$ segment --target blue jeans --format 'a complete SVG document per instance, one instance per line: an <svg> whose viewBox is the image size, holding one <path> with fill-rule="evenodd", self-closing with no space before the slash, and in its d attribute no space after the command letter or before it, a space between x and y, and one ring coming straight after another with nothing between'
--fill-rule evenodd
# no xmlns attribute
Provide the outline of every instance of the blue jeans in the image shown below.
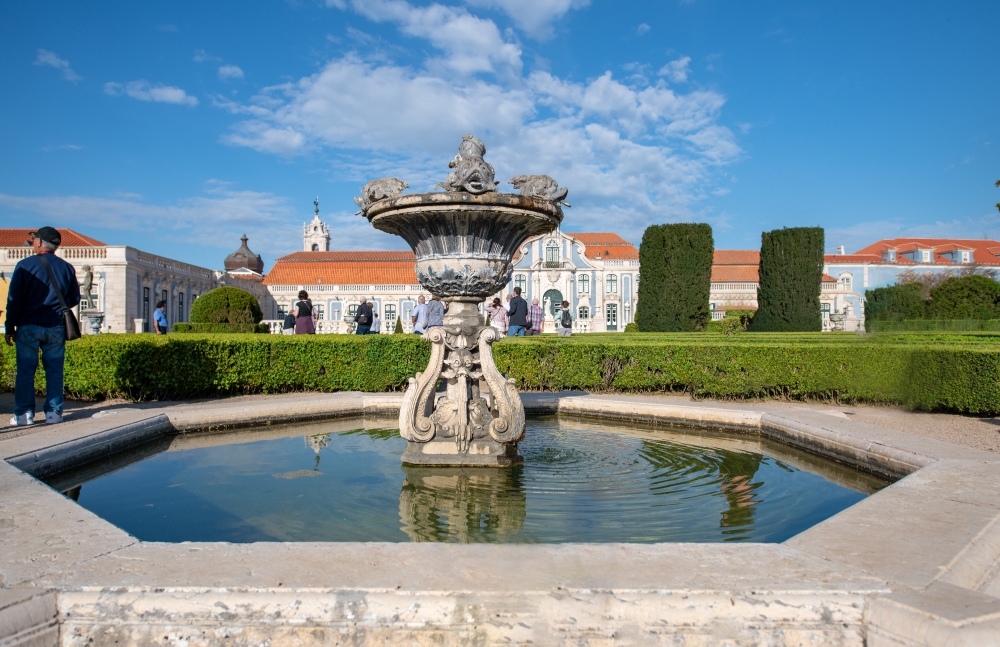
<svg viewBox="0 0 1000 647"><path fill-rule="evenodd" d="M370 333L370 326L366 325L358 325L356 329L356 334L361 335L366 335Z"/></svg>
<svg viewBox="0 0 1000 647"><path fill-rule="evenodd" d="M16 350L15 407L14 414L18 416L35 410L35 395L34 382L39 359L39 348L42 352L42 362L46 377L46 399L43 411L62 414L64 399L63 390L65 343L65 329L61 326L48 328L35 325L16 326L15 344Z"/></svg>
<svg viewBox="0 0 1000 647"><path fill-rule="evenodd" d="M525 336L525 330L524 326L510 325L507 332L507 337L518 336Z"/></svg>

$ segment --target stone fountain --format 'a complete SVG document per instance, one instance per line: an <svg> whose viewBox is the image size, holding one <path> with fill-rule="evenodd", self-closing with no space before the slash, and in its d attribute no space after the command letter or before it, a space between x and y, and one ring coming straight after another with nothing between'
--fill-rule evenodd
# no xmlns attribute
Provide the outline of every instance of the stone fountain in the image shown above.
<svg viewBox="0 0 1000 647"><path fill-rule="evenodd" d="M445 191L403 195L407 183L391 177L369 182L355 201L374 228L403 237L417 256L416 275L423 287L449 304L442 326L430 328L423 336L433 344L428 368L410 379L399 415L400 435L409 442L401 460L407 464L502 467L523 462L516 445L524 437L525 422L524 409L513 380L504 378L494 364L491 347L501 334L495 328L486 326L478 305L511 281L514 253L527 238L554 230L563 219L561 207L568 192L548 176L517 176L510 181L521 193L515 194L496 192L493 168L484 160L486 148L478 138L465 134L447 180L437 185ZM438 386L441 379L446 380L446 390L440 394Z"/></svg>

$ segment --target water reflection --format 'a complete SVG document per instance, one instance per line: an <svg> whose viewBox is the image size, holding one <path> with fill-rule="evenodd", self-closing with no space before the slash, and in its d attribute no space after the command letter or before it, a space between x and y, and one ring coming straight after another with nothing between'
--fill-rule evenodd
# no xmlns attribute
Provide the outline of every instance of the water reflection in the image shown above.
<svg viewBox="0 0 1000 647"><path fill-rule="evenodd" d="M523 467L519 466L505 469L455 468L403 466L405 477L399 498L399 516L403 531L411 541L432 542L476 543L509 541L523 529L526 513L526 493Z"/></svg>

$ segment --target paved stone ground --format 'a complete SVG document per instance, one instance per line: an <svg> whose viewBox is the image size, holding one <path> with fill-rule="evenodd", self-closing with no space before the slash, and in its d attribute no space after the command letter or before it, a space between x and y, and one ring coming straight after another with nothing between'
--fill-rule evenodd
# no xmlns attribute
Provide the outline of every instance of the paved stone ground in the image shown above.
<svg viewBox="0 0 1000 647"><path fill-rule="evenodd" d="M892 407L854 406L768 400L749 400L745 401L725 401L726 405L734 407L801 408L829 412L838 411L855 420L911 434L1000 454L1000 417L979 417L942 413L914 412ZM64 411L67 420L90 416L99 411L121 408L160 408L182 403L165 401L133 403L122 400L90 401L73 401L67 400ZM10 413L13 409L13 393L2 393L0 399L0 431L5 437L30 431L14 431L9 428ZM234 403L272 398L297 397L302 394L270 395L257 395L228 398ZM676 402L692 402L691 397L680 395L651 395L647 397ZM44 403L42 398L37 398L36 411L41 411ZM187 405L197 402L209 402L213 399L183 401Z"/></svg>

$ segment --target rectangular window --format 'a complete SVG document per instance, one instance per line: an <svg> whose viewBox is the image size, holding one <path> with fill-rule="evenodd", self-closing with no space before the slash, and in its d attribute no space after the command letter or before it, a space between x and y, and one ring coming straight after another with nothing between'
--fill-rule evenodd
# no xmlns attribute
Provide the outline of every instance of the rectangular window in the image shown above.
<svg viewBox="0 0 1000 647"><path fill-rule="evenodd" d="M394 325L396 318L396 304L387 304L384 306L385 314L385 323Z"/></svg>
<svg viewBox="0 0 1000 647"><path fill-rule="evenodd" d="M613 274L608 275L606 280L607 290L608 293L618 293L618 280L617 275Z"/></svg>
<svg viewBox="0 0 1000 647"><path fill-rule="evenodd" d="M353 321L357 314L358 304L353 304L348 306L346 319L349 321Z"/></svg>
<svg viewBox="0 0 1000 647"><path fill-rule="evenodd" d="M521 288L522 292L526 289L526 276L523 274L517 274L514 281L515 287Z"/></svg>
<svg viewBox="0 0 1000 647"><path fill-rule="evenodd" d="M578 319L589 319L589 308L586 306L580 306L578 312Z"/></svg>
<svg viewBox="0 0 1000 647"><path fill-rule="evenodd" d="M590 279L589 275L583 274L578 278L579 285L579 289L580 293L585 294L589 294L590 290Z"/></svg>
<svg viewBox="0 0 1000 647"><path fill-rule="evenodd" d="M143 291L142 314L143 324L143 328L142 332L149 332L150 299L150 288L144 286Z"/></svg>
<svg viewBox="0 0 1000 647"><path fill-rule="evenodd" d="M930 251L928 250L923 250L922 253L922 261L925 262L929 262L930 260Z"/></svg>
<svg viewBox="0 0 1000 647"><path fill-rule="evenodd" d="M606 304L606 323L608 331L617 331L618 327L618 307L616 303Z"/></svg>
<svg viewBox="0 0 1000 647"><path fill-rule="evenodd" d="M283 320L286 315L287 317L288 311L288 306L284 304L277 304L277 314L278 318Z"/></svg>
<svg viewBox="0 0 1000 647"><path fill-rule="evenodd" d="M178 315L177 319L182 322L185 321L184 300L184 296L182 291L178 295Z"/></svg>
<svg viewBox="0 0 1000 647"><path fill-rule="evenodd" d="M316 313L317 320L324 320L325 305L321 304L317 304L313 306Z"/></svg>

